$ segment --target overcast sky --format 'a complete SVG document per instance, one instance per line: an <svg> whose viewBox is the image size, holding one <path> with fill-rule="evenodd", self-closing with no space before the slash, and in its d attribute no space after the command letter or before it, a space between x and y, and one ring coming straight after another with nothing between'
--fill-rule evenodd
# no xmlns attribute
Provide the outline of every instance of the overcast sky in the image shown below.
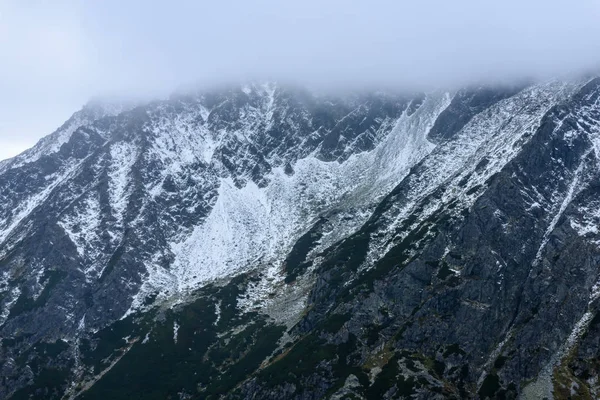
<svg viewBox="0 0 600 400"><path fill-rule="evenodd" d="M388 0L239 0L201 1L103 0L99 1L69 0L0 0L0 159L15 155L54 130L91 97L100 95L139 96L161 96L180 85L242 79L272 79L293 80L323 87L386 85L409 88L536 76L549 76L600 68L600 0L422 0L416 1Z"/></svg>

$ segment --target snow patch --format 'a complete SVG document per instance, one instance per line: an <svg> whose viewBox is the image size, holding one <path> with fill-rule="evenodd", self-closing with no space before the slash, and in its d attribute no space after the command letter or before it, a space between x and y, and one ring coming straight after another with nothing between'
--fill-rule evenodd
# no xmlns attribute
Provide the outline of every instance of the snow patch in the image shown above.
<svg viewBox="0 0 600 400"><path fill-rule="evenodd" d="M93 241L98 237L98 232L101 222L101 217L100 202L97 193L90 193L83 201L76 205L71 213L63 215L58 224L65 232L71 241L75 246L80 257L85 257L92 258L96 256L95 250L95 246L92 246ZM86 254L86 249L90 250L91 254Z"/></svg>
<svg viewBox="0 0 600 400"><path fill-rule="evenodd" d="M194 289L203 283L261 266L271 266L278 272L285 256L295 241L322 215L350 213L353 217L336 219L337 228L334 233L324 236L320 248L328 246L356 229L366 221L371 214L374 205L406 176L411 167L432 151L435 146L425 138L438 116L450 104L451 96L445 92L429 95L419 110L410 116L403 114L389 134L371 151L352 155L344 163L321 161L313 154L297 161L292 176L286 174L283 167L275 168L267 178L269 185L261 188L251 181L241 188L236 187L231 177L221 178L216 202L207 218L189 234L184 232L169 245L176 260L168 271L152 263L148 264L148 276L131 309L141 306L146 295L158 292L165 296Z"/></svg>
<svg viewBox="0 0 600 400"><path fill-rule="evenodd" d="M11 309L18 299L21 293L21 289L15 286L11 290L5 300L4 305L0 314L0 326L4 324L8 318L10 314Z"/></svg>
<svg viewBox="0 0 600 400"><path fill-rule="evenodd" d="M110 202L114 212L118 220L122 222L127 205L128 193L128 187L130 183L130 176L131 170L137 158L137 147L133 144L129 142L118 142L111 145L110 150L111 161L108 169L109 183L109 192Z"/></svg>
<svg viewBox="0 0 600 400"><path fill-rule="evenodd" d="M177 322L178 321L174 321L173 330L173 339L175 344L177 343L178 335L178 333L180 326Z"/></svg>

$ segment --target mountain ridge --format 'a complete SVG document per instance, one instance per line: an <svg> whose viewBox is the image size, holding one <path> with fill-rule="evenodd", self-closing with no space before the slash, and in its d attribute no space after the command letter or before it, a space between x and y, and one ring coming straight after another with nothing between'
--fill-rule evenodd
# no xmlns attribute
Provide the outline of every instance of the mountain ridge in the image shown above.
<svg viewBox="0 0 600 400"><path fill-rule="evenodd" d="M13 361L3 371L2 395L64 398L107 396L105 381L118 382L118 369L151 340L164 344L164 323L172 323L171 347L196 342L187 329L204 329L211 345L193 365L213 364L208 380L192 390L190 377L157 390L155 396L179 393L180 398L206 398L220 393L233 398L338 398L351 394L357 398L440 398L559 395L566 379L592 394L594 381L581 379L562 362L577 347L560 344L546 332L536 339L527 336L555 306L541 305L531 317L538 286L564 269L584 268L586 276L582 288L594 287L595 224L592 178L598 173L599 80L568 81L555 81L516 87L472 87L452 93L433 92L413 97L376 93L345 98L317 97L305 92L264 84L167 99L117 111L100 111L82 123L74 117L51 137L61 146L43 140L31 151L0 165L0 182L4 195L0 212L2 285L0 334L16 343L2 347L2 357ZM586 339L596 312L594 307L580 314L581 304L595 304L595 295L582 292L564 304L579 321L548 317L560 327L548 331L570 344ZM562 235L585 249L572 267L553 261L558 229ZM255 353L252 366L243 367L234 384L222 386L213 375L230 373ZM58 362L34 350L44 343L66 343ZM323 356L308 360L309 370L286 362L308 348ZM505 337L497 344L495 335L475 341L465 324L480 332L488 330L477 318ZM52 390L41 378L50 366L66 375ZM125 348L105 332L127 325ZM210 349L243 354L225 362ZM521 370L514 354L526 354L528 370ZM247 348L229 348L243 334ZM590 199L575 210L572 202L587 195ZM570 277L556 285L557 290L573 283ZM290 374L282 377L269 365L277 366ZM531 355L535 346L552 350ZM582 356L578 359L582 369L591 362ZM520 254L514 251L517 238L522 241ZM261 334L277 339L264 344ZM126 386L120 395L136 395ZM191 308L202 317L190 319ZM511 252L497 246L508 242ZM427 334L431 345L418 339Z"/></svg>

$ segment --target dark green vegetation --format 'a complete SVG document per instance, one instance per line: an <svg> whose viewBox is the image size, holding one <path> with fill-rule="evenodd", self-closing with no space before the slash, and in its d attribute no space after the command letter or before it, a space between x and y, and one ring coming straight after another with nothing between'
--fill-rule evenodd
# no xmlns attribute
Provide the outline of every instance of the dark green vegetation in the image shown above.
<svg viewBox="0 0 600 400"><path fill-rule="evenodd" d="M276 349L284 328L268 323L265 318L254 313L242 314L236 304L240 291L253 277L246 275L236 278L224 287L206 287L196 294L196 301L164 310L156 309L141 315L132 315L109 326L90 337L81 339L78 346L84 371L73 391L82 399L160 399L177 398L181 394L187 398L212 399L230 391L260 367ZM42 343L28 350L16 361L31 368L36 374L34 382L13 395L14 399L60 399L73 379L69 355L74 345L59 341L55 343ZM15 345L16 339L3 339L3 345ZM219 318L216 312L216 306L220 306Z"/></svg>
<svg viewBox="0 0 600 400"><path fill-rule="evenodd" d="M81 395L81 399L158 399L175 398L180 393L193 398L218 398L222 393L227 393L259 367L274 351L283 332L283 328L269 324L257 314L241 314L235 310L238 288L248 276L237 278L225 287L205 289L194 302L161 312L154 321L147 315L136 321L133 316L100 332L88 342L84 357L86 364L94 367L95 374L109 367L116 357L123 356L92 388ZM218 321L215 307L220 303L220 317Z"/></svg>
<svg viewBox="0 0 600 400"><path fill-rule="evenodd" d="M12 398L21 400L32 398L60 398L69 382L71 362L66 356L69 346L66 342L58 341L54 343L40 343L25 352L15 361L20 364L29 366L36 375L33 384L20 390L14 394Z"/></svg>
<svg viewBox="0 0 600 400"><path fill-rule="evenodd" d="M323 227L327 221L325 218L320 218L307 233L300 237L296 243L295 243L285 261L285 269L286 275L285 282L288 283L295 281L298 276L303 274L310 265L310 261L307 260L307 255L318 243L322 236L322 231Z"/></svg>
<svg viewBox="0 0 600 400"><path fill-rule="evenodd" d="M40 280L40 282L44 287L39 295L35 299L31 297L31 294L24 292L20 295L17 301L11 310L9 317L10 318L17 316L37 308L39 308L45 305L53 289L65 275L65 273L57 270L50 270L44 274Z"/></svg>

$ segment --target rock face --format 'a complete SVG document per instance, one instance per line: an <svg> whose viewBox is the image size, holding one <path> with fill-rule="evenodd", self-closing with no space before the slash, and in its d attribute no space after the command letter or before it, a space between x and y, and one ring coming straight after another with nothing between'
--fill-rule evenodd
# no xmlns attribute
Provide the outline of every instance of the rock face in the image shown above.
<svg viewBox="0 0 600 400"><path fill-rule="evenodd" d="M0 397L19 399L175 399L212 398L295 399L598 398L600 356L598 302L600 287L600 79L503 87L471 87L452 93L435 92L410 96L379 92L337 96L320 95L298 88L261 84L174 95L170 99L139 105L88 104L54 133L22 155L0 163Z"/></svg>

